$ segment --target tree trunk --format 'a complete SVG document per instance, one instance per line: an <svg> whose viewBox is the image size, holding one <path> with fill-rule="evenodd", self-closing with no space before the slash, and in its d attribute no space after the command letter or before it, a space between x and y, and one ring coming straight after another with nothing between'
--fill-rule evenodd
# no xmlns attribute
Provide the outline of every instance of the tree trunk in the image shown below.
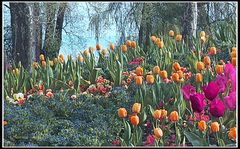
<svg viewBox="0 0 240 149"><path fill-rule="evenodd" d="M12 30L12 44L14 59L15 63L17 63L17 64L21 61L22 66L28 70L30 70L31 62L31 57L30 52L31 54L30 43L30 11L28 5L25 3L10 3L11 24Z"/></svg>
<svg viewBox="0 0 240 149"><path fill-rule="evenodd" d="M57 4L52 4L48 3L47 6L46 11L47 9L47 23L45 35L44 49L46 53L44 54L51 59L55 58L58 54L59 53L62 39L62 30L63 26L64 18L65 11L67 7L67 3L63 3L59 5L58 11L57 14L57 18L55 22L55 17L57 9Z"/></svg>
<svg viewBox="0 0 240 149"><path fill-rule="evenodd" d="M142 17L140 25L139 34L139 45L142 49L143 47L143 29L144 23L143 22L144 18L144 14L143 16L145 9L145 4L143 4L142 13Z"/></svg>
<svg viewBox="0 0 240 149"><path fill-rule="evenodd" d="M193 36L192 29L192 23L193 19L192 4L190 3L186 3L185 6L185 11L184 13L182 22L183 26L182 35L185 41L187 41L191 49L195 48L193 46L192 36L193 38L192 34Z"/></svg>
<svg viewBox="0 0 240 149"><path fill-rule="evenodd" d="M139 44L146 52L149 47L150 45L149 35L150 37L152 30L151 18L148 16L150 16L151 4L146 4L148 3L144 4L143 5L142 14L141 25L140 23L139 38Z"/></svg>
<svg viewBox="0 0 240 149"><path fill-rule="evenodd" d="M56 4L50 3L45 4L47 5L46 9L47 19L46 29L45 33L44 48L43 48L45 53L44 54L45 56L50 58L50 59L54 57L55 56L55 52L54 49L56 49L56 44L53 43L55 43L54 38L55 34L54 36L55 22L55 18L56 8L57 10Z"/></svg>
<svg viewBox="0 0 240 149"><path fill-rule="evenodd" d="M65 11L67 7L67 3L64 3L60 4L57 17L56 26L55 34L56 44L56 55L54 56L57 56L60 50L61 43L62 39L62 30L63 26L64 18Z"/></svg>
<svg viewBox="0 0 240 149"><path fill-rule="evenodd" d="M33 10L32 8L33 14L33 29L34 35L33 37L34 43L33 47L34 45L35 55L35 60L39 61L39 55L42 54L43 54L42 47L42 23L40 15L40 8L39 3L34 3L33 6Z"/></svg>
<svg viewBox="0 0 240 149"><path fill-rule="evenodd" d="M193 2L192 7L193 16L192 27L192 31L193 35L192 33L193 37L197 38L196 37L197 25L197 14L198 10L197 7L197 2Z"/></svg>

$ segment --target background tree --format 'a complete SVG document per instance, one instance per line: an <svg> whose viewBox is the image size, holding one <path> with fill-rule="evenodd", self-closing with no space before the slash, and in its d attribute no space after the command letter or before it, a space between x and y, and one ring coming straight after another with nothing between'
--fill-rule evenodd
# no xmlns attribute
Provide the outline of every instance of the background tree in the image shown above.
<svg viewBox="0 0 240 149"><path fill-rule="evenodd" d="M22 64L26 69L30 69L31 59L31 54L30 31L30 25L29 27L30 21L30 11L28 5L25 3L10 3L11 22L12 36L12 44L13 58L16 63L20 62L20 60Z"/></svg>

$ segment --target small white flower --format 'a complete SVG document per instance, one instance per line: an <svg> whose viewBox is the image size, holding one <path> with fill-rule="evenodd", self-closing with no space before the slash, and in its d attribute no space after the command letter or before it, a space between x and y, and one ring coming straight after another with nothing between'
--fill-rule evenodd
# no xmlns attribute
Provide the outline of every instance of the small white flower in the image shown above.
<svg viewBox="0 0 240 149"><path fill-rule="evenodd" d="M10 102L10 103L17 104L17 100L16 102L12 97L11 99L8 95L6 98L6 100Z"/></svg>
<svg viewBox="0 0 240 149"><path fill-rule="evenodd" d="M71 98L72 99L76 99L78 97L76 95L72 95Z"/></svg>
<svg viewBox="0 0 240 149"><path fill-rule="evenodd" d="M24 99L24 94L22 93L17 93L19 94L14 94L13 96L14 100L18 100L17 101Z"/></svg>

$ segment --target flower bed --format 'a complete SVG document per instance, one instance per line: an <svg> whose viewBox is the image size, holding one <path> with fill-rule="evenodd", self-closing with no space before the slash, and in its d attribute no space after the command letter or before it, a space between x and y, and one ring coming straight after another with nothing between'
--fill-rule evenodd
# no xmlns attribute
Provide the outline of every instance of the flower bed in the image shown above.
<svg viewBox="0 0 240 149"><path fill-rule="evenodd" d="M198 38L194 39L195 49L191 51L179 33L174 39L174 32L170 31L168 36L156 37L150 36L151 43L147 51L140 48L135 41L126 40L126 45L122 45L116 48L111 43L109 49L102 49L100 44L95 45L99 56L98 62L95 61L94 48L90 48L79 55L75 62L70 55L64 62L64 56L60 54L57 58L51 60L40 54L40 61L33 64L31 73L27 72L20 64L5 72L4 93L4 142L6 146L108 146L112 145L123 146L236 146L237 133L236 118L237 113L236 104L236 47L231 47L231 60L223 61L218 49L207 38L205 33L201 32Z"/></svg>

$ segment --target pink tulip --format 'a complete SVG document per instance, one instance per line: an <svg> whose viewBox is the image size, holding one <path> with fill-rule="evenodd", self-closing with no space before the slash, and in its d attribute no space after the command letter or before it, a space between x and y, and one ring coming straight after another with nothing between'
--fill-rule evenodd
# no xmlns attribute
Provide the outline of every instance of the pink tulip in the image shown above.
<svg viewBox="0 0 240 149"><path fill-rule="evenodd" d="M43 95L43 91L41 90L39 90L38 93L38 95Z"/></svg>
<svg viewBox="0 0 240 149"><path fill-rule="evenodd" d="M203 94L195 93L197 94L190 95L190 99L193 111L196 112L202 112L203 111L205 106L204 99L204 95Z"/></svg>
<svg viewBox="0 0 240 149"><path fill-rule="evenodd" d="M227 107L230 111L234 111L236 108L236 92L231 92L228 96L224 97L224 102Z"/></svg>
<svg viewBox="0 0 240 149"><path fill-rule="evenodd" d="M132 65L136 65L140 64L140 62L132 61L127 64Z"/></svg>
<svg viewBox="0 0 240 149"><path fill-rule="evenodd" d="M212 115L215 117L222 117L223 116L225 111L225 107L222 101L223 100L215 99L210 103L210 107L209 111L211 114Z"/></svg>
<svg viewBox="0 0 240 149"><path fill-rule="evenodd" d="M219 91L220 93L224 93L227 87L228 80L226 76L222 75L217 75L217 77L215 81L215 82L218 86L219 87Z"/></svg>
<svg viewBox="0 0 240 149"><path fill-rule="evenodd" d="M204 111L203 111L200 113L194 112L194 114L196 118L197 121L199 121L203 120L207 123L210 119L208 115L204 115Z"/></svg>
<svg viewBox="0 0 240 149"><path fill-rule="evenodd" d="M217 84L213 81L211 82L206 86L203 86L202 89L204 92L206 98L212 101L212 100L216 98L219 92L219 88Z"/></svg>
<svg viewBox="0 0 240 149"><path fill-rule="evenodd" d="M229 77L229 76L232 72L233 71L236 69L230 62L229 64L225 64L224 67L224 74L228 79Z"/></svg>
<svg viewBox="0 0 240 149"><path fill-rule="evenodd" d="M185 99L188 101L190 100L190 95L192 95L196 93L196 88L190 84L188 84L184 85L181 89L181 91Z"/></svg>
<svg viewBox="0 0 240 149"><path fill-rule="evenodd" d="M116 139L117 140L113 140L112 143L113 146L119 146L121 144L120 140Z"/></svg>
<svg viewBox="0 0 240 149"><path fill-rule="evenodd" d="M52 92L47 92L46 95L48 98L53 98L54 96Z"/></svg>
<svg viewBox="0 0 240 149"><path fill-rule="evenodd" d="M231 87L231 92L237 91L236 90L236 69L234 69L229 75L229 77L231 81L232 89Z"/></svg>
<svg viewBox="0 0 240 149"><path fill-rule="evenodd" d="M144 143L145 146L150 146L154 145L154 142L155 140L153 136L149 134L147 137L147 139Z"/></svg>

